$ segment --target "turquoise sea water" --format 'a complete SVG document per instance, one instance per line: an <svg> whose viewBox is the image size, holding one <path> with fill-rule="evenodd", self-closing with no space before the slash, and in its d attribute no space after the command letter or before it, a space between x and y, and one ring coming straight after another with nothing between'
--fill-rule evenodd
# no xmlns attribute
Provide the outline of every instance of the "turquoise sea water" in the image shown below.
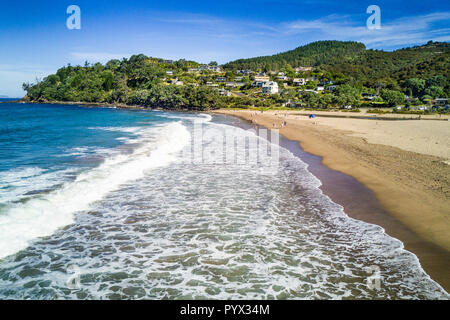
<svg viewBox="0 0 450 320"><path fill-rule="evenodd" d="M231 125L224 117L194 114L53 105L0 104L0 298L52 299L135 299L258 298L262 299L423 298L448 299L448 294L423 271L416 257L403 249L401 242L386 235L382 228L349 218L340 206L334 203L319 190L320 182L309 172L305 163L283 148L279 148L279 164L275 170L258 163L238 161L234 164L206 161L211 154L219 154L224 148L222 133L237 139L254 139L256 134ZM200 146L192 145L195 123L204 128ZM254 144L242 144L246 152L236 158L255 153ZM380 285L375 288L367 285L377 279ZM203 151L189 154L198 146Z"/></svg>

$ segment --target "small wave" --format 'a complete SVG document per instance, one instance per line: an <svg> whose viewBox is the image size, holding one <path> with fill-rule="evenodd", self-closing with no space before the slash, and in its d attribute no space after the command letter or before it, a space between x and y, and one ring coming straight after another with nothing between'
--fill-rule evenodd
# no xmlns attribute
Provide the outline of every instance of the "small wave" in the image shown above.
<svg viewBox="0 0 450 320"><path fill-rule="evenodd" d="M202 113L195 116L188 116L182 115L178 116L171 114L157 115L164 118L172 119L189 120L198 123L206 123L211 121L212 120L212 116L208 114L204 114Z"/></svg>
<svg viewBox="0 0 450 320"><path fill-rule="evenodd" d="M47 171L41 168L35 167L27 167L29 168L15 169L5 172L0 173L0 204L4 204L21 201L36 193L36 190L48 190L64 182L67 175L74 172L75 169L71 169L52 171Z"/></svg>
<svg viewBox="0 0 450 320"><path fill-rule="evenodd" d="M148 170L167 165L177 159L175 153L181 150L190 140L190 135L187 129L179 122L175 122L162 127L145 129L147 134L143 134L144 141L149 134L158 137L153 141L142 145L131 154L114 156L106 159L99 167L83 172L72 182L65 183L62 187L39 198L34 198L24 203L17 204L6 211L0 218L0 259L27 247L33 239L50 235L59 228L73 223L74 213L88 209L93 202L100 200L111 191L115 190L124 183L142 178Z"/></svg>

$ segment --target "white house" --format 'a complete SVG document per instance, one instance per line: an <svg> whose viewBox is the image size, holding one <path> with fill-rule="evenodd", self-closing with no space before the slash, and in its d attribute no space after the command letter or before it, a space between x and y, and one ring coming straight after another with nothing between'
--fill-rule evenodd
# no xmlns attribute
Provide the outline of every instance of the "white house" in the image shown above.
<svg viewBox="0 0 450 320"><path fill-rule="evenodd" d="M259 76L255 76L255 82L266 82L270 81L270 77L265 75L263 76L257 75Z"/></svg>
<svg viewBox="0 0 450 320"><path fill-rule="evenodd" d="M316 89L316 91L324 91L325 88L322 86L317 86Z"/></svg>
<svg viewBox="0 0 450 320"><path fill-rule="evenodd" d="M224 96L231 96L231 92L227 90L223 89L219 89L219 95Z"/></svg>
<svg viewBox="0 0 450 320"><path fill-rule="evenodd" d="M273 81L272 81L265 83L262 87L262 93L265 94L274 94L278 93L279 89L278 88L278 83Z"/></svg>
<svg viewBox="0 0 450 320"><path fill-rule="evenodd" d="M183 85L183 82L179 80L176 78L174 79L172 79L171 82L172 84L177 85Z"/></svg>
<svg viewBox="0 0 450 320"><path fill-rule="evenodd" d="M296 68L295 67L295 72L299 73L300 72L309 71L313 70L313 67L305 67L301 66Z"/></svg>
<svg viewBox="0 0 450 320"><path fill-rule="evenodd" d="M299 86L304 85L306 84L306 80L303 78L294 78L293 81L294 86Z"/></svg>
<svg viewBox="0 0 450 320"><path fill-rule="evenodd" d="M169 75L173 75L174 74L173 71L169 70L165 72L167 73L165 74Z"/></svg>

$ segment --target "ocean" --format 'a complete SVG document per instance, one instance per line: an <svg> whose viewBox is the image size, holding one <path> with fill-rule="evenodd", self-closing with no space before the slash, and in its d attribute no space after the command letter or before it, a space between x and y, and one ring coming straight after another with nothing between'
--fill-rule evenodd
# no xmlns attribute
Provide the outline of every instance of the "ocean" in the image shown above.
<svg viewBox="0 0 450 320"><path fill-rule="evenodd" d="M216 115L60 105L45 105L0 103L0 298L17 299L448 299L449 295L423 271L416 256L403 248L402 242L387 235L381 227L348 217L341 206L322 193L319 180L309 172L307 164L286 149L276 144L277 138L261 129L245 130L227 117Z"/></svg>

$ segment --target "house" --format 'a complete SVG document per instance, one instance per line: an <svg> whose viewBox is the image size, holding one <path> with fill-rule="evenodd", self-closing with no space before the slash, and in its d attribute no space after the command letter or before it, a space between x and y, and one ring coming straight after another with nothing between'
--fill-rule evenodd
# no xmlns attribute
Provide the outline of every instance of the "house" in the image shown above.
<svg viewBox="0 0 450 320"><path fill-rule="evenodd" d="M197 68L189 68L188 71L188 73L199 73L199 69Z"/></svg>
<svg viewBox="0 0 450 320"><path fill-rule="evenodd" d="M243 77L241 76L237 76L239 77L235 77L234 80L234 81L239 82L243 80Z"/></svg>
<svg viewBox="0 0 450 320"><path fill-rule="evenodd" d="M364 100L367 101L374 101L378 96L376 95L365 93L362 94Z"/></svg>
<svg viewBox="0 0 450 320"><path fill-rule="evenodd" d="M331 81L320 81L318 85L321 86L329 85L333 85L333 82Z"/></svg>
<svg viewBox="0 0 450 320"><path fill-rule="evenodd" d="M172 84L177 85L183 85L183 82L179 80L176 78L174 79L172 79L171 82Z"/></svg>
<svg viewBox="0 0 450 320"><path fill-rule="evenodd" d="M448 100L450 99L444 98L437 98L433 100L432 99L432 104L436 106L444 106L448 104Z"/></svg>
<svg viewBox="0 0 450 320"><path fill-rule="evenodd" d="M226 77L217 77L215 80L218 82L225 82L227 80Z"/></svg>
<svg viewBox="0 0 450 320"><path fill-rule="evenodd" d="M319 92L320 91L324 91L325 88L322 86L317 86L315 90Z"/></svg>
<svg viewBox="0 0 450 320"><path fill-rule="evenodd" d="M219 89L218 91L219 95L224 96L231 96L231 92L227 90L223 89Z"/></svg>
<svg viewBox="0 0 450 320"><path fill-rule="evenodd" d="M300 94L304 92L308 92L317 93L315 90L311 89L305 89L303 90L299 90L299 94Z"/></svg>
<svg viewBox="0 0 450 320"><path fill-rule="evenodd" d="M253 72L251 70L237 70L237 74L249 75Z"/></svg>
<svg viewBox="0 0 450 320"><path fill-rule="evenodd" d="M218 66L202 65L197 69L200 71L204 71L204 70L208 71L212 71L217 73L220 72L221 72L221 68Z"/></svg>
<svg viewBox="0 0 450 320"><path fill-rule="evenodd" d="M167 73L165 74L172 76L174 74L173 71L169 70L165 72Z"/></svg>
<svg viewBox="0 0 450 320"><path fill-rule="evenodd" d="M279 75L277 78L280 80L284 81L288 81L289 78L287 76L283 75Z"/></svg>
<svg viewBox="0 0 450 320"><path fill-rule="evenodd" d="M332 85L327 87L326 86L326 90L330 91L334 91L337 87L337 85Z"/></svg>
<svg viewBox="0 0 450 320"><path fill-rule="evenodd" d="M274 94L278 93L278 83L273 81L268 81L270 82L265 83L262 88L262 93L265 94Z"/></svg>
<svg viewBox="0 0 450 320"><path fill-rule="evenodd" d="M313 76L314 77L310 77L306 78L306 81L317 81L317 78Z"/></svg>
<svg viewBox="0 0 450 320"><path fill-rule="evenodd" d="M288 101L283 103L282 106L285 107L293 108L297 107L297 104L295 102L291 102L291 100Z"/></svg>
<svg viewBox="0 0 450 320"><path fill-rule="evenodd" d="M206 86L211 87L217 87L220 85L210 82L206 82Z"/></svg>
<svg viewBox="0 0 450 320"><path fill-rule="evenodd" d="M299 73L300 72L312 71L313 69L313 67L305 67L301 66L296 68L295 67L295 72Z"/></svg>
<svg viewBox="0 0 450 320"><path fill-rule="evenodd" d="M298 86L305 85L306 84L306 80L303 78L294 78L293 80L293 84L294 86Z"/></svg>
<svg viewBox="0 0 450 320"><path fill-rule="evenodd" d="M253 87L263 87L266 83L270 82L267 80L263 81L254 81L252 84Z"/></svg>
<svg viewBox="0 0 450 320"><path fill-rule="evenodd" d="M225 85L227 87L240 87L245 85L245 83L239 82L226 82Z"/></svg>
<svg viewBox="0 0 450 320"><path fill-rule="evenodd" d="M265 82L270 81L270 77L265 75L266 74L262 75L255 76L255 82Z"/></svg>
<svg viewBox="0 0 450 320"><path fill-rule="evenodd" d="M278 72L278 76L285 76L285 73L283 72Z"/></svg>

